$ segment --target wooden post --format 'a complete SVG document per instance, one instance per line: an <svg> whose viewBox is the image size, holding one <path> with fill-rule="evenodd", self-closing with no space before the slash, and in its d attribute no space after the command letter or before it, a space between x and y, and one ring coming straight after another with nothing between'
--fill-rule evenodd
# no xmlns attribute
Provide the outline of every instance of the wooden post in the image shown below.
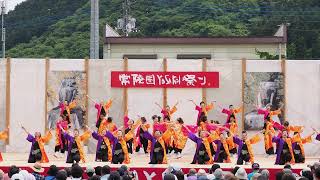
<svg viewBox="0 0 320 180"><path fill-rule="evenodd" d="M123 106L124 113L125 115L125 111L126 113L128 109L128 90L129 89L125 88L123 90ZM128 58L126 57L124 57L123 64L123 69L124 71L128 71Z"/></svg>
<svg viewBox="0 0 320 180"><path fill-rule="evenodd" d="M47 57L45 60L45 131L48 130L48 91L47 93L48 89L48 74L50 67L50 59Z"/></svg>
<svg viewBox="0 0 320 180"><path fill-rule="evenodd" d="M167 105L167 88L163 88L163 107L166 107ZM167 72L167 58L164 58L163 61L163 72Z"/></svg>
<svg viewBox="0 0 320 180"><path fill-rule="evenodd" d="M206 88L202 88L202 101L206 103L207 103L207 89ZM206 72L207 70L207 60L208 59L204 58L202 60L202 72Z"/></svg>
<svg viewBox="0 0 320 180"><path fill-rule="evenodd" d="M287 91L286 93L287 89L286 76L286 59L284 58L282 59L281 60L281 71L283 76L283 80L284 96L284 100L283 113L284 111L283 115L283 119L286 120L288 119L286 119L287 111L287 95L286 97Z"/></svg>
<svg viewBox="0 0 320 180"><path fill-rule="evenodd" d="M10 92L11 82L10 77L11 79L11 62L10 58L7 58L6 67L6 127L9 127L10 125L10 110L11 100L11 96ZM9 138L6 139L6 144L9 144ZM8 133L8 137L10 137L10 130Z"/></svg>
<svg viewBox="0 0 320 180"><path fill-rule="evenodd" d="M86 78L86 84L85 88L86 94L89 94L89 86L88 88L89 84L88 82L89 80L89 59L87 58L85 58L85 62L84 66L86 75L85 78L86 76L85 80ZM86 113L85 124L88 125L89 119L88 113L89 109L89 104L88 97L87 95L85 101L86 109Z"/></svg>
<svg viewBox="0 0 320 180"><path fill-rule="evenodd" d="M246 61L248 61L244 58L242 58L242 122L241 129L244 130L245 114L245 105L244 107L245 103L244 105L245 93L245 88L246 72Z"/></svg>

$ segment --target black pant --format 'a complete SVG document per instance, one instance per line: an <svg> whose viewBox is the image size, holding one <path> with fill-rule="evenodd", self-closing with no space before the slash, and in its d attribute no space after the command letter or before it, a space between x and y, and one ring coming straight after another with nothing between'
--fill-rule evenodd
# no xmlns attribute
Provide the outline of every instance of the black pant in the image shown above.
<svg viewBox="0 0 320 180"><path fill-rule="evenodd" d="M121 153L118 155L113 155L112 159L112 163L115 164L122 164L124 160L124 155L125 154Z"/></svg>
<svg viewBox="0 0 320 180"><path fill-rule="evenodd" d="M268 149L267 148L266 152L269 156L270 155L274 154L274 148L272 147Z"/></svg>
<svg viewBox="0 0 320 180"><path fill-rule="evenodd" d="M237 148L236 147L234 148L229 150L230 153L232 154L236 154L237 152Z"/></svg>
<svg viewBox="0 0 320 180"><path fill-rule="evenodd" d="M74 161L77 163L79 163L80 159L80 153L78 152L74 153L71 153L68 155L66 163L74 163Z"/></svg>
<svg viewBox="0 0 320 180"><path fill-rule="evenodd" d="M65 153L66 149L67 151L67 146L68 146L67 142L63 135L61 135L61 143L63 144L63 148L61 148L61 145L59 145L55 146L55 152L59 152L60 150L61 153Z"/></svg>
<svg viewBox="0 0 320 180"><path fill-rule="evenodd" d="M210 143L210 147L211 155L214 155L215 153L215 151L212 143Z"/></svg>
<svg viewBox="0 0 320 180"><path fill-rule="evenodd" d="M140 141L143 147L145 153L148 153L148 149L147 151L148 147L148 140L145 138L141 136L140 137ZM136 152L139 152L140 148L141 148L139 144L136 148Z"/></svg>
<svg viewBox="0 0 320 180"><path fill-rule="evenodd" d="M154 152L150 163L148 164L162 164L164 156L164 152L162 151L158 152Z"/></svg>
<svg viewBox="0 0 320 180"><path fill-rule="evenodd" d="M41 152L33 155L32 154L29 156L28 163L35 163L37 161L42 159L42 155Z"/></svg>
<svg viewBox="0 0 320 180"><path fill-rule="evenodd" d="M222 163L225 161L223 160L227 160L227 153L224 151L220 151L219 155L218 156L217 162Z"/></svg>
<svg viewBox="0 0 320 180"><path fill-rule="evenodd" d="M108 148L104 149L100 148L101 149L97 152L96 157L97 160L102 160L100 161L107 162L108 160Z"/></svg>
<svg viewBox="0 0 320 180"><path fill-rule="evenodd" d="M300 153L298 154L294 154L295 162L298 163L304 163L305 161L305 157Z"/></svg>
<svg viewBox="0 0 320 180"><path fill-rule="evenodd" d="M238 157L237 164L238 165L243 165L244 162L249 162L250 158L250 155L248 154L244 154L246 155L242 154Z"/></svg>
<svg viewBox="0 0 320 180"><path fill-rule="evenodd" d="M128 141L127 141L126 145L127 143L128 152L131 154L133 154L133 146L132 148L133 144L133 139L132 139Z"/></svg>
<svg viewBox="0 0 320 180"><path fill-rule="evenodd" d="M283 165L286 164L286 163L291 161L292 157L290 153L288 152L284 153L282 152L280 156L280 160L279 165Z"/></svg>
<svg viewBox="0 0 320 180"><path fill-rule="evenodd" d="M181 149L174 147L173 149L175 154L182 153L182 149Z"/></svg>

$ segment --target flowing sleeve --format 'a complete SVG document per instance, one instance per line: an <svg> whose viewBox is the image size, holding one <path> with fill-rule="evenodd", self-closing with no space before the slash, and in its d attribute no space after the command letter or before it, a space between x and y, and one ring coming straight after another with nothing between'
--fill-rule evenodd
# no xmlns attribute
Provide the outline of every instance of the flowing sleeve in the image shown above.
<svg viewBox="0 0 320 180"><path fill-rule="evenodd" d="M128 133L124 135L124 139L126 142L133 138L134 136L134 134L132 133Z"/></svg>
<svg viewBox="0 0 320 180"><path fill-rule="evenodd" d="M172 107L172 109L170 110L170 114L172 114L176 112L177 111L177 107L176 106Z"/></svg>
<svg viewBox="0 0 320 180"><path fill-rule="evenodd" d="M45 136L41 138L44 143L45 143L49 142L52 137L52 135L50 131L48 131Z"/></svg>
<svg viewBox="0 0 320 180"><path fill-rule="evenodd" d="M73 101L69 104L69 108L71 109L75 108L77 104L75 103L77 102Z"/></svg>
<svg viewBox="0 0 320 180"><path fill-rule="evenodd" d="M197 143L198 137L192 133L190 131L188 134L188 138L194 142Z"/></svg>
<svg viewBox="0 0 320 180"><path fill-rule="evenodd" d="M129 117L127 116L128 115L124 116L124 127L127 128L128 126Z"/></svg>
<svg viewBox="0 0 320 180"><path fill-rule="evenodd" d="M255 144L259 142L261 139L259 135L260 134L257 134L251 138L250 141L251 144Z"/></svg>
<svg viewBox="0 0 320 180"><path fill-rule="evenodd" d="M290 130L296 132L301 132L303 128L303 126L290 126Z"/></svg>
<svg viewBox="0 0 320 180"><path fill-rule="evenodd" d="M206 106L206 111L209 111L213 109L214 107L213 103L210 104Z"/></svg>
<svg viewBox="0 0 320 180"><path fill-rule="evenodd" d="M229 110L228 110L224 108L224 110L223 108L221 112L225 114L229 114Z"/></svg>
<svg viewBox="0 0 320 180"><path fill-rule="evenodd" d="M95 102L95 107L98 111L100 108L100 104L96 103Z"/></svg>
<svg viewBox="0 0 320 180"><path fill-rule="evenodd" d="M0 139L7 139L8 137L8 133L6 132L1 132L0 135Z"/></svg>
<svg viewBox="0 0 320 180"><path fill-rule="evenodd" d="M258 109L258 114L265 114L266 111L262 109Z"/></svg>
<svg viewBox="0 0 320 180"><path fill-rule="evenodd" d="M241 107L234 109L234 112L237 113L241 112L242 107L241 109Z"/></svg>
<svg viewBox="0 0 320 180"><path fill-rule="evenodd" d="M99 136L97 132L93 132L92 135L93 138L97 140L99 139Z"/></svg>
<svg viewBox="0 0 320 180"><path fill-rule="evenodd" d="M284 126L277 122L274 122L273 125L273 127L280 130L281 132L284 128Z"/></svg>
<svg viewBox="0 0 320 180"><path fill-rule="evenodd" d="M277 143L279 143L280 138L275 136L272 138L272 142Z"/></svg>
<svg viewBox="0 0 320 180"><path fill-rule="evenodd" d="M309 136L302 139L302 142L303 144L312 142L312 135L309 135Z"/></svg>
<svg viewBox="0 0 320 180"><path fill-rule="evenodd" d="M32 142L35 140L34 136L33 136L30 134L28 134L27 139L26 137L27 141Z"/></svg>
<svg viewBox="0 0 320 180"><path fill-rule="evenodd" d="M213 133L212 133L207 137L209 138L207 138L210 143L211 143L219 138L218 134L215 132Z"/></svg>
<svg viewBox="0 0 320 180"><path fill-rule="evenodd" d="M271 111L270 114L272 116L281 114L281 110L277 110L275 111Z"/></svg>
<svg viewBox="0 0 320 180"><path fill-rule="evenodd" d="M112 104L112 100L110 98L110 101L109 99L105 105L106 112L110 107L111 109Z"/></svg>
<svg viewBox="0 0 320 180"><path fill-rule="evenodd" d="M186 125L186 127L191 131L189 132L196 133L198 129L198 126L196 125Z"/></svg>
<svg viewBox="0 0 320 180"><path fill-rule="evenodd" d="M146 130L143 134L143 136L147 139L151 141L153 141L154 137L147 131Z"/></svg>
<svg viewBox="0 0 320 180"><path fill-rule="evenodd" d="M115 137L110 131L107 131L105 135L106 137L112 141L115 141L116 138Z"/></svg>
<svg viewBox="0 0 320 180"><path fill-rule="evenodd" d="M236 136L233 136L233 141L234 143L239 145L241 141L241 139Z"/></svg>
<svg viewBox="0 0 320 180"><path fill-rule="evenodd" d="M171 138L171 134L170 130L167 130L163 133L162 138L165 142L166 141Z"/></svg>
<svg viewBox="0 0 320 180"><path fill-rule="evenodd" d="M83 132L85 133L81 135L80 138L81 141L85 141L91 137L91 135L90 131L85 131L87 132Z"/></svg>
<svg viewBox="0 0 320 180"><path fill-rule="evenodd" d="M196 110L201 112L202 110L200 106L196 106L195 109Z"/></svg>

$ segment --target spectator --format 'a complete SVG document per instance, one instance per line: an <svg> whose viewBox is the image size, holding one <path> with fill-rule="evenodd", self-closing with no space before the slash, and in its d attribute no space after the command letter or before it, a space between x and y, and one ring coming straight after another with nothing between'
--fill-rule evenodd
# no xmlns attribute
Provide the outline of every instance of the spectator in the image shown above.
<svg viewBox="0 0 320 180"><path fill-rule="evenodd" d="M32 174L35 178L37 180L42 180L44 179L44 175L43 177L40 173L43 173L44 172L44 168L42 168L42 166L40 162L36 162L31 168L33 170Z"/></svg>
<svg viewBox="0 0 320 180"><path fill-rule="evenodd" d="M238 180L237 176L236 178L235 175L233 173L229 172L225 172L224 176L224 180Z"/></svg>
<svg viewBox="0 0 320 180"><path fill-rule="evenodd" d="M247 174L244 168L240 167L237 171L235 175L235 176L241 180L247 180L248 179Z"/></svg>
<svg viewBox="0 0 320 180"><path fill-rule="evenodd" d="M124 175L123 177L122 175L122 180L131 180L133 178L128 175Z"/></svg>
<svg viewBox="0 0 320 180"><path fill-rule="evenodd" d="M59 173L56 174L56 180L67 180L67 176L68 178L67 173L65 170L61 170L57 172Z"/></svg>
<svg viewBox="0 0 320 180"><path fill-rule="evenodd" d="M24 178L21 174L17 173L13 175L12 174L11 180L24 180Z"/></svg>
<svg viewBox="0 0 320 180"><path fill-rule="evenodd" d="M26 170L22 170L18 173L21 175L22 175L23 179L26 180L35 180L35 177L27 171Z"/></svg>
<svg viewBox="0 0 320 180"><path fill-rule="evenodd" d="M319 167L315 169L314 172L314 180L320 180L320 167Z"/></svg>
<svg viewBox="0 0 320 180"><path fill-rule="evenodd" d="M95 169L93 167L89 166L87 166L86 169L86 173L88 177L89 178L93 177L95 173Z"/></svg>
<svg viewBox="0 0 320 180"><path fill-rule="evenodd" d="M211 168L209 169L209 173L212 174L214 173L216 169L220 168L220 165L218 164L213 164Z"/></svg>
<svg viewBox="0 0 320 180"><path fill-rule="evenodd" d="M176 180L176 179L175 175L171 173L168 173L164 175L163 180Z"/></svg>
<svg viewBox="0 0 320 180"><path fill-rule="evenodd" d="M258 180L269 180L269 178L268 177L264 175L260 175L257 179Z"/></svg>
<svg viewBox="0 0 320 180"><path fill-rule="evenodd" d="M254 174L251 178L253 180L258 180L258 177L262 175L258 172ZM249 178L249 177L248 176L248 178Z"/></svg>
<svg viewBox="0 0 320 180"><path fill-rule="evenodd" d="M101 171L102 167L101 166L97 166L96 168L95 166L95 174L99 176L101 176Z"/></svg>
<svg viewBox="0 0 320 180"><path fill-rule="evenodd" d="M283 175L284 175L284 172L282 171L280 171L276 173L276 180L281 180Z"/></svg>
<svg viewBox="0 0 320 180"><path fill-rule="evenodd" d="M199 169L197 176L197 179L200 180L207 180L207 178L208 180L207 175L204 169Z"/></svg>
<svg viewBox="0 0 320 180"><path fill-rule="evenodd" d="M315 169L319 168L320 166L320 162L316 162L312 165L308 167L310 167L312 173L314 173Z"/></svg>
<svg viewBox="0 0 320 180"><path fill-rule="evenodd" d="M20 170L17 166L14 165L10 167L9 170L8 175L10 179L14 174L18 174Z"/></svg>
<svg viewBox="0 0 320 180"><path fill-rule="evenodd" d="M177 171L175 174L175 176L176 176L178 180L184 180L184 176L185 178L183 171L179 170L181 171Z"/></svg>
<svg viewBox="0 0 320 180"><path fill-rule="evenodd" d="M261 175L265 176L266 179L269 179L270 175L269 171L267 169L263 169L260 173L261 173Z"/></svg>
<svg viewBox="0 0 320 180"><path fill-rule="evenodd" d="M258 173L260 169L260 165L257 163L253 163L252 166L252 172L248 174L248 180L251 180L252 176L256 173Z"/></svg>
<svg viewBox="0 0 320 180"><path fill-rule="evenodd" d="M67 174L67 179L72 179L71 172L71 167L68 167L64 168L64 169Z"/></svg>
<svg viewBox="0 0 320 180"><path fill-rule="evenodd" d="M292 174L287 173L283 173L285 174L283 175L281 180L296 180L296 177L291 173Z"/></svg>
<svg viewBox="0 0 320 180"><path fill-rule="evenodd" d="M233 172L231 173L235 175L237 171L237 170L241 167L237 166L233 168L231 172Z"/></svg>
<svg viewBox="0 0 320 180"><path fill-rule="evenodd" d="M194 169L190 169L188 174L187 175L187 179L190 180L196 180L197 178L196 170Z"/></svg>
<svg viewBox="0 0 320 180"><path fill-rule="evenodd" d="M107 165L106 165L102 167L101 170L101 178L99 179L104 180L108 180L108 179L110 176L110 167Z"/></svg>
<svg viewBox="0 0 320 180"><path fill-rule="evenodd" d="M81 168L78 164L74 164L71 169L71 172L72 180L80 180L82 179L83 171L82 166Z"/></svg>
<svg viewBox="0 0 320 180"><path fill-rule="evenodd" d="M94 175L92 176L87 180L100 180L100 176Z"/></svg>
<svg viewBox="0 0 320 180"><path fill-rule="evenodd" d="M108 180L120 180L121 178L120 174L118 173L120 172L114 171L112 172L111 172L109 177Z"/></svg>
<svg viewBox="0 0 320 180"><path fill-rule="evenodd" d="M300 173L301 176L307 178L309 180L313 180L313 173L312 173L310 168L306 167L308 168L304 168Z"/></svg>
<svg viewBox="0 0 320 180"><path fill-rule="evenodd" d="M59 170L57 167L58 166L52 165L51 165L48 170L47 175L49 175L45 177L45 180L54 180L56 175L57 175L57 174Z"/></svg>
<svg viewBox="0 0 320 180"><path fill-rule="evenodd" d="M215 178L215 180L221 180L225 177L223 177L223 173L222 169L219 168L215 170L213 174Z"/></svg>

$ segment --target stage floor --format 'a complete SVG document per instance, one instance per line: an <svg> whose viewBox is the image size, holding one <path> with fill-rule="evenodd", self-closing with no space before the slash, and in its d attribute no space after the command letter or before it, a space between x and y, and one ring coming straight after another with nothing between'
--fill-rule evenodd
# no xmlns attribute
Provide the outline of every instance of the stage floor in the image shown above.
<svg viewBox="0 0 320 180"><path fill-rule="evenodd" d="M149 154L136 153L136 154L131 155L131 163L127 165L129 167L142 168L146 167L157 168L166 168L170 164L177 165L182 168L208 168L212 165L200 165L190 164L192 160L193 156L191 155L186 155L179 159L176 159L174 155L168 155L168 164L152 165L148 164L149 160ZM22 167L27 167L32 165L27 163L28 155L27 153L2 153L4 161L0 162L0 166L7 166L16 165ZM268 157L264 156L255 156L255 162L259 163L261 168L274 169L280 169L284 166L274 165L275 159L275 155L273 155ZM86 157L87 163L81 163L82 167L91 166L93 167L101 165L100 166L107 164L113 167L119 167L120 165L111 164L110 162L95 162L94 160L95 154L87 154ZM70 164L65 163L65 158L55 158L52 154L48 154L50 162L48 163L44 163L43 166L47 167L53 164L59 167L70 167ZM295 169L302 169L309 164L313 164L314 162L319 161L319 157L307 157L305 164L296 164L291 166ZM220 163L221 168L231 168L236 166L236 159L231 157L232 163ZM251 168L251 165L243 165L244 168L249 169Z"/></svg>

